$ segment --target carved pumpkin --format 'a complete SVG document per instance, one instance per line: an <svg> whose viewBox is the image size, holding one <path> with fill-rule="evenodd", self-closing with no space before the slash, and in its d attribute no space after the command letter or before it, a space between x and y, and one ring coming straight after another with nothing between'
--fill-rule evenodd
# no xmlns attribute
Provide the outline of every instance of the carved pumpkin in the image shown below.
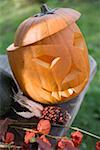
<svg viewBox="0 0 100 150"><path fill-rule="evenodd" d="M21 89L26 95L31 97L34 100L42 103L46 103L52 104L66 101L71 99L79 94L85 86L89 78L89 66L88 53L84 38L81 32L76 23L80 16L80 13L72 9L66 8L53 9L49 9L45 4L41 8L41 13L31 17L26 20L21 24L17 30L15 38L14 44L10 45L7 50L10 64L13 72L18 83Z"/></svg>

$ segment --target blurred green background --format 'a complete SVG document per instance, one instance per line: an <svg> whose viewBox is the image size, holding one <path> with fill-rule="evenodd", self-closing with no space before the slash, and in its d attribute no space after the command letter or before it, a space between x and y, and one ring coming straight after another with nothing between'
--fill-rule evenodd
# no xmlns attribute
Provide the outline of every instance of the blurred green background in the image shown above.
<svg viewBox="0 0 100 150"><path fill-rule="evenodd" d="M89 54L93 56L97 62L98 66L97 67L97 72L95 77L91 84L85 97L84 101L78 114L73 124L75 126L79 127L83 129L89 130L89 131L94 133L100 135L100 0L38 0L38 4L37 5L37 0L34 2L34 0L0 0L0 54L2 54L6 53L6 49L10 43L11 44L13 41L15 32L18 26L22 21L30 16L31 16L40 11L39 8L40 3L44 1L52 8L57 7L69 7L77 10L81 12L82 16L78 22L78 24L80 28L83 33L87 43L89 51ZM96 140L90 137L84 135L84 139L81 148L81 150L95 150L95 144Z"/></svg>

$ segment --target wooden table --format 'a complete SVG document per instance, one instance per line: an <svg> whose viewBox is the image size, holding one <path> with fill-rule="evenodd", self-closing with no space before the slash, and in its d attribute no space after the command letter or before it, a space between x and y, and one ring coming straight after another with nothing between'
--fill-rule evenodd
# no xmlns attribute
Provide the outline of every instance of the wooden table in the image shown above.
<svg viewBox="0 0 100 150"><path fill-rule="evenodd" d="M90 78L86 86L79 96L78 96L75 98L69 101L62 104L58 104L63 108L65 109L70 113L71 117L71 119L68 123L67 121L67 125L71 125L73 122L77 114L84 99L84 97L91 82L96 72L96 63L94 59L90 56L89 55L90 65ZM4 69L8 72L12 73L9 65L8 60L6 55L0 55L0 67ZM55 128L52 128L51 134L56 135L62 136L66 135L65 129L57 128L53 129Z"/></svg>

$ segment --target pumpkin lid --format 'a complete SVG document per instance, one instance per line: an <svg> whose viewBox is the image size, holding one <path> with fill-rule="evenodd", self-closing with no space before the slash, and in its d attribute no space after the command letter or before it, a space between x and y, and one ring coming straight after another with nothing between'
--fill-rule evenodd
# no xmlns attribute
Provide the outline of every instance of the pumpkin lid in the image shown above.
<svg viewBox="0 0 100 150"><path fill-rule="evenodd" d="M50 36L51 35L56 33L65 28L69 25L78 20L81 14L78 12L74 10L69 8L65 8L53 9L48 8L46 4L43 4L41 8L41 13L31 17L27 19L23 22L21 24L18 28L16 32L14 44L15 48L16 46L18 47L25 46L34 43L43 39Z"/></svg>

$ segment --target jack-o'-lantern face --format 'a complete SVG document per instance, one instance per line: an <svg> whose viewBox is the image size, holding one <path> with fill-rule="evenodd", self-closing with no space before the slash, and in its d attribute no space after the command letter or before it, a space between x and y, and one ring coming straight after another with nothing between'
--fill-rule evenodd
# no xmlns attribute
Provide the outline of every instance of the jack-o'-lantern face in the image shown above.
<svg viewBox="0 0 100 150"><path fill-rule="evenodd" d="M29 96L33 99L42 103L54 103L63 102L72 98L78 95L82 90L85 86L89 78L89 69L88 54L86 45L83 36L75 22L79 18L80 14L79 13L70 9L60 9L53 11L53 14L47 12L46 15L34 17L27 20L18 28L16 36L15 43L8 48L8 52L9 60L11 67L16 79L18 82L20 87L25 94Z"/></svg>

